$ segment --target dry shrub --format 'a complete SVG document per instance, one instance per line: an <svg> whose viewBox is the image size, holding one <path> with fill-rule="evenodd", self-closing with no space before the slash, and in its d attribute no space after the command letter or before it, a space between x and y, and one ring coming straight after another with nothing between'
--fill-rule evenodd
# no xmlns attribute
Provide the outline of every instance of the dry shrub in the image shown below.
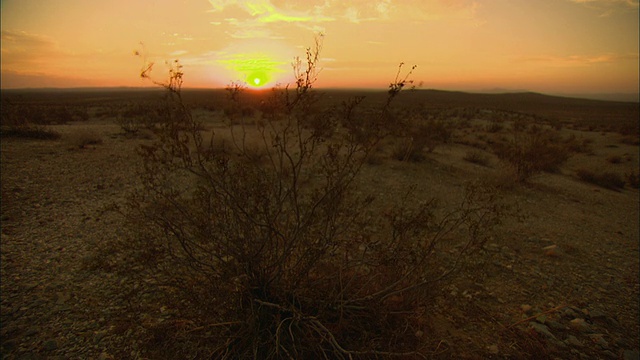
<svg viewBox="0 0 640 360"><path fill-rule="evenodd" d="M392 158L401 161L407 161L418 162L424 160L424 152L430 153L434 151L437 146L450 142L452 134L452 130L443 120L427 119L420 116L411 118L402 125L401 131L400 135L392 152Z"/></svg>
<svg viewBox="0 0 640 360"><path fill-rule="evenodd" d="M101 136L96 132L92 130L87 129L83 129L70 134L65 136L67 142L74 148L84 149L91 145L97 145L102 144L103 141Z"/></svg>
<svg viewBox="0 0 640 360"><path fill-rule="evenodd" d="M473 150L467 151L463 159L466 161L480 165L485 166L489 166L490 161L489 157L483 152L478 150Z"/></svg>
<svg viewBox="0 0 640 360"><path fill-rule="evenodd" d="M11 137L14 138L24 138L46 140L55 140L60 138L61 134L51 129L44 126L36 125L24 125L26 126L12 127L4 127L0 128L0 136L7 138Z"/></svg>
<svg viewBox="0 0 640 360"><path fill-rule="evenodd" d="M315 96L311 96L319 48L307 52L306 67L296 67L297 88L277 90L281 107L267 115L254 129L239 123L240 132L232 137L232 147L241 150L232 155L215 145L216 134L207 142L180 96L180 83L170 79L168 88L182 115L165 119L155 144L141 148L144 165L142 176L143 187L131 196L126 219L138 235L127 246L144 270L138 272L162 285L164 301L175 309L176 319L148 325L146 355L176 358L194 357L202 349L209 358L237 359L322 358L342 359L391 357L424 358L428 352L415 334L422 329L420 319L436 286L459 267L466 255L483 246L505 211L493 190L478 186L469 186L460 203L448 210L429 197L420 201L418 195L409 188L396 204L377 204L375 198L360 191L355 184L361 167L380 139L366 138L328 118L325 122L310 121L315 111ZM256 134L264 161L256 162L248 155L244 134ZM397 92L391 92L382 114L387 110ZM170 76L182 76L178 69ZM391 84L392 91L402 86Z"/></svg>
<svg viewBox="0 0 640 360"><path fill-rule="evenodd" d="M551 130L546 130L537 126L532 126L525 130L519 127L514 128L513 136L505 141L493 144L493 150L500 160L504 162L512 168L517 182L524 182L534 175L543 172L556 172L562 164L566 162L572 153L555 131Z"/></svg>
<svg viewBox="0 0 640 360"><path fill-rule="evenodd" d="M620 138L620 142L624 144L638 146L640 143L640 137L637 135L625 135Z"/></svg>
<svg viewBox="0 0 640 360"><path fill-rule="evenodd" d="M597 173L591 170L585 169L579 169L576 173L579 178L583 181L591 183L607 189L618 190L624 188L625 184L625 180L617 173L611 172L607 172Z"/></svg>
<svg viewBox="0 0 640 360"><path fill-rule="evenodd" d="M618 164L622 163L622 157L618 155L612 155L607 158L607 161L612 164Z"/></svg>
<svg viewBox="0 0 640 360"><path fill-rule="evenodd" d="M640 187L640 183L639 179L640 177L638 173L634 173L633 171L626 173L626 181L628 185L632 188L638 189Z"/></svg>
<svg viewBox="0 0 640 360"><path fill-rule="evenodd" d="M589 154L593 154L593 139L587 138L579 138L572 134L565 139L565 143L568 148L571 152L578 153Z"/></svg>
<svg viewBox="0 0 640 360"><path fill-rule="evenodd" d="M62 136L57 132L44 125L47 123L43 118L45 114L42 109L34 105L32 106L20 104L14 104L4 100L1 105L2 110L0 120L0 135L4 137L25 138L47 140L53 140L58 139Z"/></svg>

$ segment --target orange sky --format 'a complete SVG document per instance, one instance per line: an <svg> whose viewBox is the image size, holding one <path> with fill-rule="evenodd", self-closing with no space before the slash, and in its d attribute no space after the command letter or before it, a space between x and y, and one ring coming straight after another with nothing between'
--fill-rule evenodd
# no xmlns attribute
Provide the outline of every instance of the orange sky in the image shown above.
<svg viewBox="0 0 640 360"><path fill-rule="evenodd" d="M314 33L325 33L320 65L322 69L317 87L386 88L393 78L400 62L418 66L412 78L424 88L478 90L498 88L527 90L548 93L611 93L638 92L639 80L638 31L638 0L251 0L1 0L1 54L2 88L39 87L138 86L150 85L139 77L142 59L133 55L136 50L143 50L148 60L156 63L153 75L160 80L166 73L165 61L180 59L184 66L186 87L222 87L232 81L252 81L255 72L262 74L258 85L267 86L291 82L291 61L295 55L304 55L304 48L313 44Z"/></svg>

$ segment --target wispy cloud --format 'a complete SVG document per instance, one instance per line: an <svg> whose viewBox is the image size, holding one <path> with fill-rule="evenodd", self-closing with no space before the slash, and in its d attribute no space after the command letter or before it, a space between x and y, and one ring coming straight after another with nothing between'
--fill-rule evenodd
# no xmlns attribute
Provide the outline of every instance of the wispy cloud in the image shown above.
<svg viewBox="0 0 640 360"><path fill-rule="evenodd" d="M621 61L632 60L636 61L640 58L638 54L629 54L625 55L617 54L600 54L602 55L588 56L581 55L561 56L547 56L523 57L515 59L516 62L525 63L537 63L555 67L564 67L591 66L601 64L609 64Z"/></svg>
<svg viewBox="0 0 640 360"><path fill-rule="evenodd" d="M633 8L639 8L639 0L568 0L575 3L583 4L587 4L603 6L613 6L620 5L627 6Z"/></svg>
<svg viewBox="0 0 640 360"><path fill-rule="evenodd" d="M620 12L635 11L639 10L640 4L640 0L568 0L568 1L585 6L599 12L599 17L608 17Z"/></svg>
<svg viewBox="0 0 640 360"><path fill-rule="evenodd" d="M2 59L2 69L10 68L22 70L31 68L60 55L60 51L56 42L52 39L43 35L28 33L23 31L7 30L2 30L0 34Z"/></svg>

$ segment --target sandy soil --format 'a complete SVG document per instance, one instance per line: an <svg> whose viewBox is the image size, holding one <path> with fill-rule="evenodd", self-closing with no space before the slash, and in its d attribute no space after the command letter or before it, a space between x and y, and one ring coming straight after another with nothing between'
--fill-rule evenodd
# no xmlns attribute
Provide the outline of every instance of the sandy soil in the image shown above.
<svg viewBox="0 0 640 360"><path fill-rule="evenodd" d="M638 146L620 143L620 134L564 128L564 134L573 133L592 140L591 154L575 154L559 173L538 175L528 184L503 189L503 196L519 203L524 220L509 219L483 252L476 254L461 273L441 289L427 317L430 331L420 335L430 346L433 358L473 358L637 359L639 344L639 226L639 192L629 186L617 192L579 181L574 172L584 167L617 172L638 172ZM93 120L52 127L64 136L59 140L1 139L2 202L1 275L1 353L3 359L104 359L140 358L137 335L145 325L134 320L168 316L143 286L125 274L119 273L105 252L110 241L127 236L118 214L103 211L121 200L137 186L135 174L140 165L134 149L146 139L126 137L111 120ZM483 123L477 123L468 132L455 135L453 143L439 146L420 163L403 163L388 158L389 147L381 150L382 163L365 166L361 182L382 196L401 184L417 183L419 191L441 195L458 194L465 183L477 179L495 179L505 172L496 158L487 151L488 167L463 160L471 146L455 139L480 137ZM79 148L77 144L78 133L100 138L102 143ZM623 160L618 164L606 160L615 155Z"/></svg>

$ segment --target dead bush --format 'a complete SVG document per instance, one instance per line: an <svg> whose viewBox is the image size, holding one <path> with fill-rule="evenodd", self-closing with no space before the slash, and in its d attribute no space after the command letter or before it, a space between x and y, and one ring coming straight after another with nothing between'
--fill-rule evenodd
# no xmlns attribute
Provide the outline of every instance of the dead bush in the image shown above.
<svg viewBox="0 0 640 360"><path fill-rule="evenodd" d="M566 162L571 154L570 149L564 144L555 131L551 130L546 130L537 126L532 126L525 130L523 127L515 127L512 136L505 141L499 142L493 144L493 150L500 160L504 162L512 168L517 182L525 182L532 176L541 172L556 172L562 164ZM516 121L513 125L520 124Z"/></svg>
<svg viewBox="0 0 640 360"><path fill-rule="evenodd" d="M452 134L452 129L446 125L444 121L432 119L427 120L422 117L413 117L401 125L401 133L392 152L392 158L401 161L409 161L416 162L424 160L424 152L430 153L434 151L437 146L450 142Z"/></svg>
<svg viewBox="0 0 640 360"><path fill-rule="evenodd" d="M505 213L494 192L480 186L469 186L458 205L447 209L430 197L421 198L411 188L394 204L377 204L375 198L360 191L355 180L378 139L363 141L350 129L330 120L309 125L316 105L312 93L320 44L308 50L305 63L295 62L296 89L277 89L282 105L256 125L236 121L231 140L234 154L219 150L214 132L209 141L180 98L182 72L175 66L166 85L181 116L165 118L155 143L140 148L144 166L141 172L142 188L131 195L126 218L138 236L128 244L134 257L143 265L139 273L152 278L175 309L177 319L149 326L147 354L178 358L205 348L208 357L228 359L335 358L425 357L428 351L414 334L422 329L420 318L435 287L463 264L465 256L483 245ZM243 138L256 133L263 161L252 161ZM394 82L386 110L402 85Z"/></svg>

